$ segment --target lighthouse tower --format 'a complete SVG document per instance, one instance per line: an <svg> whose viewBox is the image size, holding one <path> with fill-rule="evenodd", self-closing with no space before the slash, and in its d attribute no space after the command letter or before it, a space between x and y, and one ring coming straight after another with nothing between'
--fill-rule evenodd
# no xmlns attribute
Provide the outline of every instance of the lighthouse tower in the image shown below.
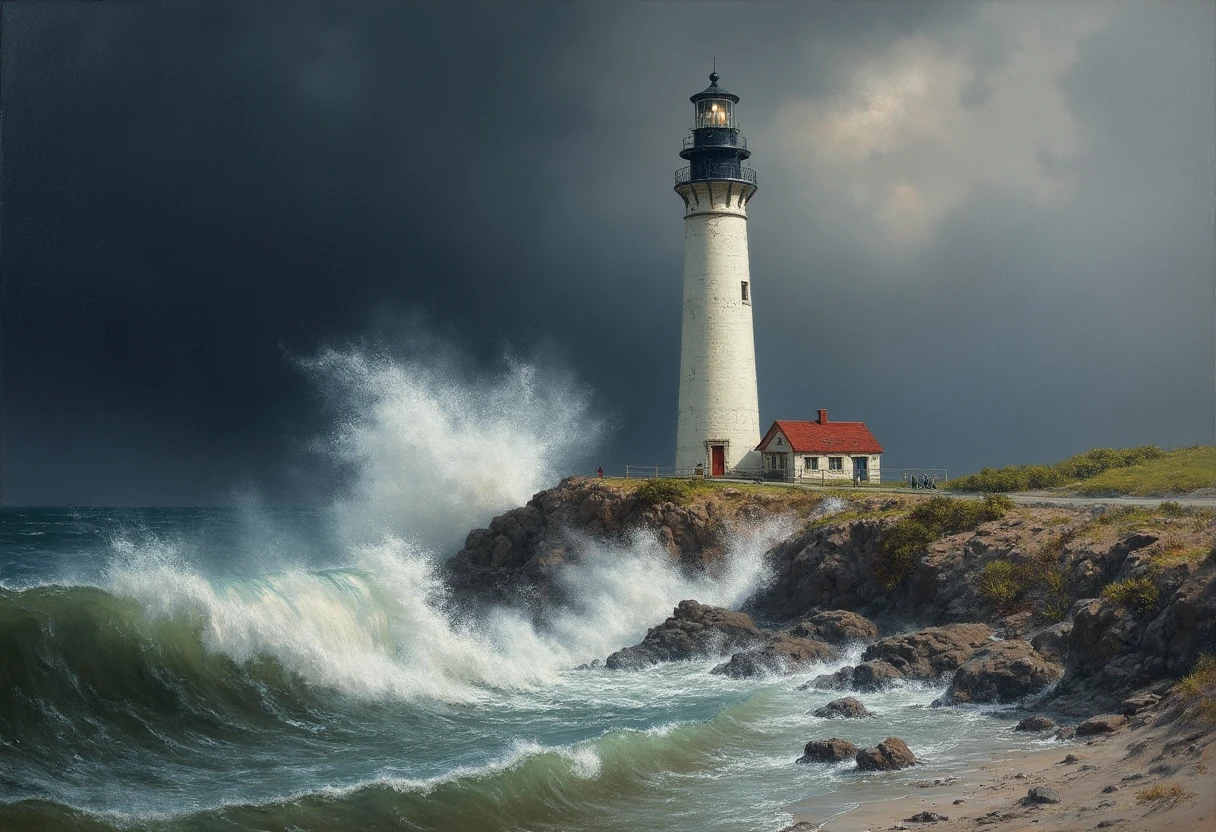
<svg viewBox="0 0 1216 832"><path fill-rule="evenodd" d="M685 240L681 358L676 457L676 467L691 470L699 466L710 476L721 476L737 468L760 468L757 447L760 435L747 234L747 207L757 188L755 171L742 165L750 155L733 111L740 98L718 86L719 75L713 72L707 89L692 96L694 123L679 155L690 163L675 174L675 188L685 205Z"/></svg>

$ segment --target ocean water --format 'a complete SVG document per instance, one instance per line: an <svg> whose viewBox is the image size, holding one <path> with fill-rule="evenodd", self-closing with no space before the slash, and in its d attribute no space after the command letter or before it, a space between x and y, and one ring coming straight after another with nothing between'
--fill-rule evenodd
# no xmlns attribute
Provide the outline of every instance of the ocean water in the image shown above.
<svg viewBox="0 0 1216 832"><path fill-rule="evenodd" d="M833 724L807 715L833 695L794 689L814 673L832 671L843 661L784 678L736 680L710 675L714 660L679 663L633 673L572 669L637 640L683 597L736 605L764 578L762 551L785 530L779 523L738 538L720 575L695 581L671 569L657 544L642 538L616 547L584 541L583 560L563 575L576 599L538 625L506 608L474 622L450 617L432 557L395 537L343 551L327 511L217 509L79 510L6 508L0 519L0 828L570 830L778 830L800 805L825 818L861 801L907 793L919 779L960 773L1002 751L1036 742L1009 732L1013 716L976 709L928 709L940 687L915 687L861 697L878 719ZM900 735L931 765L914 771L868 777L843 768L793 764L807 739L840 735L861 745Z"/></svg>
<svg viewBox="0 0 1216 832"><path fill-rule="evenodd" d="M473 375L429 342L423 360L405 361L332 350L301 362L333 417L333 429L315 443L342 473L340 492L322 509L267 509L247 500L235 508L121 509L0 509L0 829L95 830L777 830L798 810L822 820L860 803L909 793L921 779L959 774L976 762L1037 741L1011 733L1012 715L975 709L928 709L942 687L913 687L860 697L879 718L831 724L807 714L834 696L795 689L802 681L845 664L850 657L790 677L734 680L709 674L717 659L666 665L639 673L574 669L638 640L682 599L737 606L766 579L763 553L789 529L781 519L734 535L726 558L712 577L681 575L657 542L644 536L614 544L574 538L577 556L560 576L570 603L537 621L507 606L470 621L452 614L437 565L458 548L466 533L557 481L601 430L581 389L559 373L510 360L493 372ZM893 735L903 738L928 765L888 775L862 775L843 767L794 765L807 739L839 735L863 746Z"/></svg>

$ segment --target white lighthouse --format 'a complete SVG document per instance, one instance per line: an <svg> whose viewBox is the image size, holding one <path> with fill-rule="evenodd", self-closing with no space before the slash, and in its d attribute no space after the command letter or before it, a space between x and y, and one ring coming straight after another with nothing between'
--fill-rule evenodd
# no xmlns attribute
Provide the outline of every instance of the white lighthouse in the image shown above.
<svg viewBox="0 0 1216 832"><path fill-rule="evenodd" d="M714 71L709 88L692 96L695 121L679 155L690 163L675 174L675 189L685 204L685 243L680 383L675 467L692 471L699 465L710 476L721 476L735 469L759 469L760 428L752 315L753 290L750 277L747 235L747 207L757 188L755 171L742 165L750 155L733 111L740 98L718 86L719 75Z"/></svg>

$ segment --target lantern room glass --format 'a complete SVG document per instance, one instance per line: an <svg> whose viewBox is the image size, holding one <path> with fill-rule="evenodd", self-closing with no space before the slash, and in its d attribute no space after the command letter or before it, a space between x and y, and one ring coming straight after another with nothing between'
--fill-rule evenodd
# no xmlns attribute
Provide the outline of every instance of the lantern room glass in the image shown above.
<svg viewBox="0 0 1216 832"><path fill-rule="evenodd" d="M709 98L696 102L696 128L725 127L733 127L733 102L724 98Z"/></svg>

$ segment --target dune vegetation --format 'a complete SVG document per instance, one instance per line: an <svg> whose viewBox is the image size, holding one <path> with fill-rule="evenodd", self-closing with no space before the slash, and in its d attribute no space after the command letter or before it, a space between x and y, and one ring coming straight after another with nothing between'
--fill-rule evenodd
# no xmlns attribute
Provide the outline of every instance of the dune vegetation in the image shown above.
<svg viewBox="0 0 1216 832"><path fill-rule="evenodd" d="M1216 488L1216 446L1197 446L1168 451L1150 445L1123 449L1095 448L1053 464L1007 466L1002 468L983 468L980 472L951 480L945 487L953 490L992 493L1049 489L1063 489L1089 495L1115 495L1154 496L1182 494L1205 488Z"/></svg>

